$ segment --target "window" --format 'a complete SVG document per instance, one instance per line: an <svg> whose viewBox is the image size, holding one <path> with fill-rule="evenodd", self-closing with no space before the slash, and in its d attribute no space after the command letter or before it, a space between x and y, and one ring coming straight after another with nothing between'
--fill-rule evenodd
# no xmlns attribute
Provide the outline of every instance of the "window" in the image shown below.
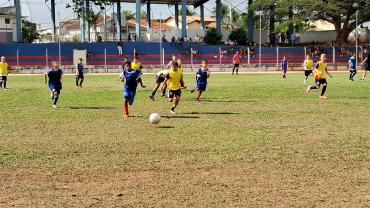
<svg viewBox="0 0 370 208"><path fill-rule="evenodd" d="M10 24L10 19L8 18L5 19L5 24Z"/></svg>

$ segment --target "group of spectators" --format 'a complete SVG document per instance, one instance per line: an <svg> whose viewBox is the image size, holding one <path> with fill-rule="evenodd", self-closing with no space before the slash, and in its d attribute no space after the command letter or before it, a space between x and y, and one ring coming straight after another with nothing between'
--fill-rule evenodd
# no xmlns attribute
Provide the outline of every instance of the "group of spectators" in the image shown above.
<svg viewBox="0 0 370 208"><path fill-rule="evenodd" d="M174 35L171 39L171 47L174 46L180 51L183 46L182 55L184 55L186 57L190 57L191 53L192 54L195 56L201 56L200 50L199 48L200 38L197 34L196 37L193 39L196 41L193 41L191 37L183 36L181 38L179 37L176 39ZM165 36L166 35L163 35L162 40L162 42L168 42L168 41ZM192 50L188 48L192 46L192 45L195 46L199 47L195 49L195 48ZM184 45L185 43L187 47L185 49Z"/></svg>
<svg viewBox="0 0 370 208"><path fill-rule="evenodd" d="M323 54L327 54L326 53L324 49L322 45L321 47L320 44L318 40L315 43L314 39L310 44L310 45L308 49L307 53L311 55L311 57L320 57L322 53Z"/></svg>
<svg viewBox="0 0 370 208"><path fill-rule="evenodd" d="M290 34L289 31L284 32L279 33L279 32L274 33L275 39L275 47L278 47L280 42L283 46L286 46L287 42L289 44L290 41L288 40L291 40L292 47L294 47L296 45L296 41L297 37L295 33ZM273 44L270 42L265 42L264 45L264 47L272 47Z"/></svg>

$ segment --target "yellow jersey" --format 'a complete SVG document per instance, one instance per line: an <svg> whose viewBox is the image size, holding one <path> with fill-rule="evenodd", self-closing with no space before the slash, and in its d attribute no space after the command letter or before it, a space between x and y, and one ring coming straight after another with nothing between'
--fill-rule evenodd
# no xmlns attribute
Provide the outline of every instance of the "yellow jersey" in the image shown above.
<svg viewBox="0 0 370 208"><path fill-rule="evenodd" d="M141 63L139 62L137 63L131 62L131 67L134 69L140 70L141 66Z"/></svg>
<svg viewBox="0 0 370 208"><path fill-rule="evenodd" d="M169 79L169 90L179 90L181 85L180 84L181 78L182 80L183 73L179 71L174 71L170 70L169 72L168 70L168 76L167 76Z"/></svg>
<svg viewBox="0 0 370 208"><path fill-rule="evenodd" d="M181 71L179 72L183 73L183 68L182 67L180 68L179 66L178 71Z"/></svg>
<svg viewBox="0 0 370 208"><path fill-rule="evenodd" d="M305 70L312 70L313 61L311 59L309 60L306 59L304 63L305 67Z"/></svg>
<svg viewBox="0 0 370 208"><path fill-rule="evenodd" d="M8 65L9 64L5 63L0 62L0 74L8 74L7 67L8 69Z"/></svg>
<svg viewBox="0 0 370 208"><path fill-rule="evenodd" d="M323 63L322 61L318 61L316 65L315 74L315 79L325 79L325 74L324 74L327 67L327 63ZM318 71L322 73L321 74L317 73Z"/></svg>

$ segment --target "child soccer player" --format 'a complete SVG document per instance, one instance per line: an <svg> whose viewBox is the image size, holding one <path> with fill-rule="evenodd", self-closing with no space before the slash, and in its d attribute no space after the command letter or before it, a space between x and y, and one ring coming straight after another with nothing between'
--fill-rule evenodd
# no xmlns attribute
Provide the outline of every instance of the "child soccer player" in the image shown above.
<svg viewBox="0 0 370 208"><path fill-rule="evenodd" d="M58 108L58 106L56 104L60 96L60 91L62 88L63 79L62 78L63 73L61 69L59 69L59 64L58 60L54 60L53 59L52 64L53 69L48 71L44 76L44 84L48 83L47 82L47 78L49 78L49 88L51 92L51 97L52 101L54 98L54 102L53 106L54 108Z"/></svg>
<svg viewBox="0 0 370 208"><path fill-rule="evenodd" d="M364 61L360 64L364 66L364 71L363 76L360 80L360 81L364 81L365 77L366 77L367 71L370 71L369 62L370 64L370 56L369 49L367 48L364 49L365 54L368 54L365 57Z"/></svg>
<svg viewBox="0 0 370 208"><path fill-rule="evenodd" d="M200 101L199 99L203 91L205 91L207 87L207 80L210 76L210 72L208 69L208 64L207 60L203 60L202 63L202 67L198 69L198 70L196 73L196 87L190 92L192 93L195 91L199 91L199 92L196 99L197 102L201 102Z"/></svg>
<svg viewBox="0 0 370 208"><path fill-rule="evenodd" d="M79 63L76 64L76 88L82 88L82 84L84 80L83 67L83 59L81 58L79 58ZM81 79L80 82L80 84L78 84L79 79Z"/></svg>
<svg viewBox="0 0 370 208"><path fill-rule="evenodd" d="M127 61L124 69L118 79L118 80L122 82L126 79L126 83L124 85L124 89L123 93L124 101L125 114L124 117L127 118L129 117L128 106L133 104L136 93L138 82L140 82L142 88L145 88L146 86L142 84L141 77L142 73L140 70L131 68L132 64L130 61Z"/></svg>
<svg viewBox="0 0 370 208"><path fill-rule="evenodd" d="M6 90L6 85L8 74L8 70L7 72L8 65L5 61L5 57L3 56L1 57L0 68L0 90L2 89L6 91L7 89ZM3 82L4 84L4 88L2 88Z"/></svg>
<svg viewBox="0 0 370 208"><path fill-rule="evenodd" d="M305 73L305 77L304 84L308 84L307 83L308 76L312 76L313 75L312 68L313 64L313 60L310 59L310 54L307 54L306 59L304 62Z"/></svg>
<svg viewBox="0 0 370 208"><path fill-rule="evenodd" d="M178 104L180 100L181 94L181 89L186 89L187 85L184 82L182 76L182 71L181 73L178 69L178 64L177 62L173 62L172 65L172 70L169 70L165 71L158 76L165 76L166 78L165 82L166 82L168 78L169 82L169 102L173 102L173 98L175 97L175 102L172 107L170 111L171 114L175 114L175 111L174 111ZM180 83L182 83L184 87L182 87L181 88Z"/></svg>
<svg viewBox="0 0 370 208"><path fill-rule="evenodd" d="M234 66L233 65L232 76L234 73L235 68L236 70L236 75L238 75L239 63L240 65L241 60L241 56L240 56L238 51L236 51L236 53L233 58L233 62Z"/></svg>
<svg viewBox="0 0 370 208"><path fill-rule="evenodd" d="M324 72L326 72L332 79L332 77L328 71L327 68L327 63L325 63L326 59L326 54L321 54L321 61L318 61L317 63L314 71L315 75L315 80L316 86L309 86L306 91L308 93L309 93L311 89L319 89L321 84L323 85L321 96L318 98L325 99L328 97L324 96L327 86L327 82L326 81Z"/></svg>
<svg viewBox="0 0 370 208"><path fill-rule="evenodd" d="M156 83L154 88L153 89L152 93L149 96L149 98L151 98L153 102L155 100L154 97L161 83L163 83L162 86L162 91L161 97L166 97L167 99L167 96L165 94L166 90L164 86L163 88L163 85L165 85L164 80L165 82L165 78L162 76L160 75L167 71L168 70L163 70L159 71L156 75L155 83Z"/></svg>
<svg viewBox="0 0 370 208"><path fill-rule="evenodd" d="M142 69L141 63L139 62L138 61L138 57L135 56L132 63L131 64L131 68L138 70Z"/></svg>
<svg viewBox="0 0 370 208"><path fill-rule="evenodd" d="M349 60L349 66L350 74L349 81L354 81L353 78L356 75L357 71L357 67L356 63L357 65L356 61L357 63L356 56L356 55L355 52Z"/></svg>
<svg viewBox="0 0 370 208"><path fill-rule="evenodd" d="M284 55L282 62L281 60L281 65L283 73L283 79L286 79L286 73L288 65L287 57L285 56Z"/></svg>

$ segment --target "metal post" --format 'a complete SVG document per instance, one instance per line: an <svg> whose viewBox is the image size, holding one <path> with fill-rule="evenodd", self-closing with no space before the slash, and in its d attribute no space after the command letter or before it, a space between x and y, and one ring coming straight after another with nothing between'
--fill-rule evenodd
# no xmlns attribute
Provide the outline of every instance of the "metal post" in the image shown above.
<svg viewBox="0 0 370 208"><path fill-rule="evenodd" d="M161 71L162 69L162 41L161 26L161 11L160 14L160 59Z"/></svg>
<svg viewBox="0 0 370 208"><path fill-rule="evenodd" d="M48 49L46 49L46 66L48 66Z"/></svg>
<svg viewBox="0 0 370 208"><path fill-rule="evenodd" d="M141 2L140 0L136 0L136 42L140 42L141 40L141 19L140 15L141 11Z"/></svg>
<svg viewBox="0 0 370 208"><path fill-rule="evenodd" d="M356 70L357 68L358 53L358 37L357 39L358 33L358 28L357 30L358 26L358 11L356 11L356 29L355 31L356 35L355 33L356 45Z"/></svg>
<svg viewBox="0 0 370 208"><path fill-rule="evenodd" d="M261 67L261 17L262 11L258 12L260 13L260 27L259 42L259 67Z"/></svg>
<svg viewBox="0 0 370 208"><path fill-rule="evenodd" d="M104 54L105 66L105 70L107 74L108 72L107 68L106 55L106 47L104 50Z"/></svg>
<svg viewBox="0 0 370 208"><path fill-rule="evenodd" d="M335 63L335 47L333 45L332 49L333 47L333 63Z"/></svg>
<svg viewBox="0 0 370 208"><path fill-rule="evenodd" d="M305 54L304 58L306 58L307 54L307 50L305 46L304 49Z"/></svg>
<svg viewBox="0 0 370 208"><path fill-rule="evenodd" d="M61 42L60 38L61 40L61 35L60 31L61 33L60 27L61 29L60 20L60 14L58 11L59 19L59 38L58 36L59 42L59 61L60 67L62 65L61 60L61 45L60 40Z"/></svg>
<svg viewBox="0 0 370 208"><path fill-rule="evenodd" d="M277 53L277 70L279 70L279 47L276 47Z"/></svg>
<svg viewBox="0 0 370 208"><path fill-rule="evenodd" d="M162 48L162 64L164 65L165 64L164 59L165 58L164 53L164 48Z"/></svg>
<svg viewBox="0 0 370 208"><path fill-rule="evenodd" d="M16 10L16 38L17 42L21 42L22 40L22 27L21 29L22 24L21 9L20 0L14 0L14 2Z"/></svg>
<svg viewBox="0 0 370 208"><path fill-rule="evenodd" d="M250 51L249 47L247 48L248 54L248 66L250 63Z"/></svg>
<svg viewBox="0 0 370 208"><path fill-rule="evenodd" d="M17 66L19 66L19 49L17 49Z"/></svg>
<svg viewBox="0 0 370 208"><path fill-rule="evenodd" d="M193 71L193 48L190 48L191 60L191 71Z"/></svg>

